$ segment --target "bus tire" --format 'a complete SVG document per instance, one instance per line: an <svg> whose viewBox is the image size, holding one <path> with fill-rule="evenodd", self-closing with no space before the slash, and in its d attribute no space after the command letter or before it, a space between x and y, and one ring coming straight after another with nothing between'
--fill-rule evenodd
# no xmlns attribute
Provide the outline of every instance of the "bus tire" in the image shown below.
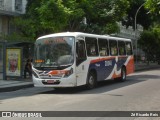
<svg viewBox="0 0 160 120"><path fill-rule="evenodd" d="M88 75L86 86L87 89L92 89L96 87L97 85L96 75L92 72L91 71Z"/></svg>
<svg viewBox="0 0 160 120"><path fill-rule="evenodd" d="M127 68L123 67L122 66L121 73L120 81L122 81L122 82L126 81L126 69Z"/></svg>

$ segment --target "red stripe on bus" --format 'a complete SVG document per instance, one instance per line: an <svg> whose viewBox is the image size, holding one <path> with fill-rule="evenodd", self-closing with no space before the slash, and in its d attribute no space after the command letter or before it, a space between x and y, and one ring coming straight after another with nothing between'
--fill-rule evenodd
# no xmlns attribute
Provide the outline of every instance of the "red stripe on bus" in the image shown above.
<svg viewBox="0 0 160 120"><path fill-rule="evenodd" d="M100 58L93 60L92 59L90 63L95 63L107 60L111 60L116 58L114 57L109 57L105 58Z"/></svg>

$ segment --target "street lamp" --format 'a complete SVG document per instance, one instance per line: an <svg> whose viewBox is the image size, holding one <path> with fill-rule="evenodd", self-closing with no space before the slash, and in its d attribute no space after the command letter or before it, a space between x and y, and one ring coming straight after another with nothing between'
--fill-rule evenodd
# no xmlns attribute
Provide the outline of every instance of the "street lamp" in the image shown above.
<svg viewBox="0 0 160 120"><path fill-rule="evenodd" d="M135 16L135 34L136 46L136 65L137 63L137 59L138 53L138 49L137 46L138 48L138 43L136 38L137 32L137 17L138 13L142 7L143 7L145 3L143 3L137 10Z"/></svg>

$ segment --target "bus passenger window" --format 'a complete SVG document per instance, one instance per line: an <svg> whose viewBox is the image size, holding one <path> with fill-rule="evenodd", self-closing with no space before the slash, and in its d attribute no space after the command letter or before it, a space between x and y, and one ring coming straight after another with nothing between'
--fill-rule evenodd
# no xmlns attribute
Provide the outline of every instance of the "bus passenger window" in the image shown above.
<svg viewBox="0 0 160 120"><path fill-rule="evenodd" d="M99 52L100 56L107 56L108 54L108 43L107 39L98 39L99 48Z"/></svg>
<svg viewBox="0 0 160 120"><path fill-rule="evenodd" d="M98 56L98 52L97 39L96 38L92 38L86 37L86 41L87 55L90 56Z"/></svg>
<svg viewBox="0 0 160 120"><path fill-rule="evenodd" d="M111 56L115 56L118 55L117 45L117 41L115 40L110 40L109 42L110 50L110 54Z"/></svg>
<svg viewBox="0 0 160 120"><path fill-rule="evenodd" d="M127 55L132 55L133 54L131 42L126 42L126 51Z"/></svg>
<svg viewBox="0 0 160 120"><path fill-rule="evenodd" d="M119 41L118 44L119 55L126 55L125 44L125 42L123 41Z"/></svg>

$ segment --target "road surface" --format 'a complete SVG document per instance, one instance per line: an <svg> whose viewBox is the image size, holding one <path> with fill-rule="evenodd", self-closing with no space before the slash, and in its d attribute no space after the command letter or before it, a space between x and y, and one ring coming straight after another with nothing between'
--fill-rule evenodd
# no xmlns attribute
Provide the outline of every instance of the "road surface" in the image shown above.
<svg viewBox="0 0 160 120"><path fill-rule="evenodd" d="M141 72L137 72L127 77L127 81L123 82L116 82L112 80L107 81L99 83L98 87L92 90L86 90L81 87L70 89L55 90L51 88L28 88L10 92L6 92L0 93L0 111L160 111L160 68L155 70L145 71ZM128 117L130 118L124 117L117 118L115 117L82 117L84 118L76 117L78 118L70 117L72 118L66 117L61 117L55 118L57 120L70 120L74 119L83 120L81 119L90 120L106 120L104 119L110 120L114 119L115 120L119 119L125 120L123 119L130 120L156 120L160 119L160 114L159 117ZM53 118L49 117L45 119L53 119ZM13 118L16 120L22 118ZM43 119L45 118L40 118Z"/></svg>

